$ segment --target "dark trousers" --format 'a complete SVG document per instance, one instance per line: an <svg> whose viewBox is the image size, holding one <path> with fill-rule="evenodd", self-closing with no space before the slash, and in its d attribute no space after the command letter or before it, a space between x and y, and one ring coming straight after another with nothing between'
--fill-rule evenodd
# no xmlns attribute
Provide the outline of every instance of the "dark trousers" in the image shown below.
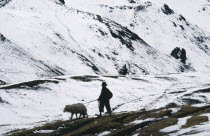
<svg viewBox="0 0 210 136"><path fill-rule="evenodd" d="M110 101L109 100L107 101L99 101L99 112L104 112L104 105L106 108L108 113L111 113Z"/></svg>

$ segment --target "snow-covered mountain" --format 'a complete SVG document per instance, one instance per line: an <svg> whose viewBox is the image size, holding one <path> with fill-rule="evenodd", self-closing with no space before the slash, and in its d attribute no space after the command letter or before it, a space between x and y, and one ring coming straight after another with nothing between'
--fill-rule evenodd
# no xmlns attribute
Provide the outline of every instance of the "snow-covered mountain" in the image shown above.
<svg viewBox="0 0 210 136"><path fill-rule="evenodd" d="M176 11L180 13L186 17L191 23L195 24L209 32L210 32L210 27L208 22L210 21L210 1L208 0L201 0L197 1L189 0L182 1L184 0L161 0L162 3L166 3Z"/></svg>
<svg viewBox="0 0 210 136"><path fill-rule="evenodd" d="M210 76L209 77L210 67L210 28L208 24L209 16L209 0L202 0L198 1L188 0L147 0L64 0L22 0L0 0L0 95L0 135L15 129L29 128L59 119L63 120L68 119L69 115L62 112L65 105L80 102L84 103L97 98L100 92L101 81L106 81L114 94L111 104L115 112L132 111L143 109L149 110L167 105L170 103L179 105L197 103L210 103L210 98L208 97L209 89L206 92L205 88L209 88ZM177 47L186 50L186 63L171 56L171 52ZM90 104L88 108L88 112L90 116L94 116L98 111L96 102ZM177 56L183 55L178 52Z"/></svg>
<svg viewBox="0 0 210 136"><path fill-rule="evenodd" d="M82 0L75 1L69 0L63 4L57 0L11 0L1 0L0 17L1 21L0 26L1 41L0 58L1 62L0 71L1 80L6 82L23 81L29 79L37 79L41 77L47 77L68 74L103 74L118 75L121 70L126 66L130 74L152 74L171 73L187 71L210 71L209 57L209 33L191 23L178 13L174 12L171 14L164 13L166 10L162 4L157 2L151 2L119 0L115 1L111 0L106 1L104 0L100 1L92 0L88 1ZM169 55L175 47L185 48L187 55L186 65Z"/></svg>
<svg viewBox="0 0 210 136"><path fill-rule="evenodd" d="M208 65L209 61L208 59L210 54L209 45L209 39L210 41L209 32L195 25L185 18L181 13L177 13L166 4L162 1L146 1L138 0L134 1L124 0L117 0L114 2L111 0L108 2L105 0L98 1L96 0L84 1L86 0L79 0L79 3L72 0L67 2L67 5L72 5L76 8L86 10L89 12L96 13L113 20L119 22L138 35L143 39L151 46L156 49L165 54L170 54L174 47L180 47L186 49L188 59L187 64L192 66L196 71L205 71L209 69ZM181 2L173 1L178 8ZM196 2L192 4L192 6L200 2ZM167 2L172 5L172 0L171 2ZM201 65L196 65L200 63ZM205 67L200 67L202 65ZM202 16L203 18L206 16ZM199 25L204 26L205 25Z"/></svg>

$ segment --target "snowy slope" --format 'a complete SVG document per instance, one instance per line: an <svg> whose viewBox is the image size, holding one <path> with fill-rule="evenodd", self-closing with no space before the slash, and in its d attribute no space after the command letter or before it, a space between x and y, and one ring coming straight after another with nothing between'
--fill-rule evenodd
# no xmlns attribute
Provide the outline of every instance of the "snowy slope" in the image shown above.
<svg viewBox="0 0 210 136"><path fill-rule="evenodd" d="M173 11L173 13L163 13L168 10L164 7L165 1L158 1L154 0L150 1L135 0L131 2L128 0L124 0L122 1L118 0L114 1L110 0L109 1L103 0L99 1L93 0L87 1L83 0L75 1L71 0L67 2L67 6L73 6L76 8L85 10L89 12L96 13L122 24L137 34L143 39L150 45L161 52L169 55L174 48L178 47L186 49L187 55L187 64L194 68L197 71L209 71L210 51L209 47L210 39L210 32L203 29L205 25L199 25L203 27L199 27L192 23L183 15L177 10ZM173 6L171 7L183 8L178 5L182 2L173 1ZM198 2L202 5L200 1L192 2L187 4L199 7ZM171 6L172 0L168 2ZM202 22L208 22L207 20L205 21L199 20ZM192 16L197 20L196 16ZM191 8L185 8L187 10ZM204 18L206 16L201 16ZM196 15L199 16L199 14Z"/></svg>
<svg viewBox="0 0 210 136"><path fill-rule="evenodd" d="M185 71L209 71L209 50L207 45L205 49L204 43L197 43L193 44L188 42L192 36L183 38L184 34L190 33L190 35L204 35L206 34L197 27L195 32L190 29L183 34L181 43L171 42L169 41L178 41L175 33L166 38L166 33L174 33L171 28L163 29L166 23L172 25L168 18L175 19L178 15L170 17L163 15L159 18L155 15L151 16L149 23L137 23L134 27L130 27L128 23L135 21L135 16L128 16L133 13L134 9L127 10L121 14L119 9L113 10L114 15L108 13L104 15L107 11L106 7L98 5L97 2L90 0L86 6L85 1L66 1L66 5L62 5L58 1L50 0L33 0L29 1L23 0L8 1L4 6L0 8L0 16L1 20L0 27L1 41L0 39L1 49L1 59L0 74L1 80L6 82L23 81L26 79L36 79L44 77L48 77L57 75L72 74L110 74L118 75L122 67L126 65L129 70L129 74L171 73ZM187 49L188 58L187 65L184 65L179 61L170 56L171 51L175 46L180 46ZM155 27L158 31L146 31L146 25L148 28L155 19L158 23ZM152 6L149 13L145 12L145 18L150 16L157 8ZM118 5L120 1L114 2L110 0L105 4ZM89 6L90 2L93 2L96 6ZM87 10L88 8L94 9L94 12ZM129 3L121 1L121 5ZM76 7L75 5L84 5L81 7ZM180 24L186 23L183 21L179 21ZM141 15L137 15L139 20ZM123 16L130 17L124 19ZM195 62L192 59L197 58ZM205 38L208 38L208 33ZM85 2L83 4L79 2ZM186 38L188 40L182 40ZM180 30L180 28L175 28Z"/></svg>
<svg viewBox="0 0 210 136"><path fill-rule="evenodd" d="M86 102L97 99L100 93L101 85L101 81L106 81L109 89L113 92L114 96L111 100L111 105L114 111L114 112L131 111L136 111L142 109L148 110L165 106L171 103L175 103L179 105L186 104L196 99L198 103L209 103L210 101L209 93L200 91L200 93L195 93L198 89L210 88L210 75L206 73L190 73L186 74L158 75L152 75L136 77L114 77L92 76L64 76L54 79L50 79L45 83L32 86L26 86L26 84L18 87L13 85L1 86L8 89L0 89L1 102L0 113L0 124L1 134L16 129L29 128L57 120L61 120L68 119L71 115L67 113L63 113L63 109L67 104L80 103L86 103L90 117L98 113L98 102L92 102L88 106Z"/></svg>
<svg viewBox="0 0 210 136"><path fill-rule="evenodd" d="M70 115L62 112L65 105L80 102L87 102L96 99L100 93L101 81L107 81L109 88L114 92L114 97L111 102L115 112L130 111L134 111L144 109L148 110L161 107L171 103L175 103L179 105L185 104L189 104L191 99L201 103L209 103L210 99L208 93L198 92L199 89L209 88L210 78L210 52L209 48L210 42L210 33L208 24L202 23L190 16L191 11L198 17L201 15L200 20L204 20L209 17L208 12L208 1L201 0L201 3L193 2L189 0L185 0L186 4L191 4L195 7L191 10L189 6L185 11L179 6L181 1L175 2L171 0L151 0L148 2L144 0L75 0L66 0L65 6L57 0L0 0L0 84L5 82L8 84L0 86L0 135L14 129L29 128L59 119L63 120L69 118ZM185 65L169 55L175 47L185 48L187 52L187 60ZM111 78L102 75L119 75L119 71L126 65L129 72L129 76L125 77L112 76ZM88 107L88 112L90 116L94 116L98 111L97 106L97 102L93 102ZM169 14L163 6L166 2L174 12ZM207 7L206 12L195 12L194 8L199 9L204 5ZM26 83L37 83L34 85L27 86L25 81L32 81ZM168 73L190 72L181 74L170 74ZM95 75L93 76L83 76L81 75Z"/></svg>
<svg viewBox="0 0 210 136"><path fill-rule="evenodd" d="M209 32L210 32L210 27L208 22L210 21L210 1L208 0L201 0L197 1L189 0L181 1L183 0L163 0L160 2L165 3L166 3L176 11L179 13L180 13L186 17L186 19L202 28Z"/></svg>

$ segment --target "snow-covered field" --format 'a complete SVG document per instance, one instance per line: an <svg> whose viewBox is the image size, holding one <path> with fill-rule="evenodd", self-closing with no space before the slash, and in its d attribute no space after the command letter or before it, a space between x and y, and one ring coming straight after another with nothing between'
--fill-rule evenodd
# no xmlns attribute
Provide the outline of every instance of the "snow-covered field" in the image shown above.
<svg viewBox="0 0 210 136"><path fill-rule="evenodd" d="M202 103L206 103L210 102L210 98L208 93L199 93L193 94L193 92L202 89L210 87L210 73L185 73L181 74L161 75L153 75L134 77L121 77L87 76L65 76L54 79L50 79L59 81L59 84L51 83L46 83L31 87L24 86L11 89L0 89L0 95L4 103L1 103L0 111L0 124L1 134L15 129L28 128L54 121L55 120L64 120L69 118L71 114L63 113L64 105L76 103L85 103L97 99L100 93L101 85L101 81L106 81L109 89L113 92L114 96L111 100L111 105L115 112L134 111L146 108L146 110L162 107L170 103L175 103L179 105L186 104L186 99L195 99ZM98 112L98 104L96 101L88 104L88 112L89 116L95 116ZM187 94L191 94L193 95L185 95Z"/></svg>

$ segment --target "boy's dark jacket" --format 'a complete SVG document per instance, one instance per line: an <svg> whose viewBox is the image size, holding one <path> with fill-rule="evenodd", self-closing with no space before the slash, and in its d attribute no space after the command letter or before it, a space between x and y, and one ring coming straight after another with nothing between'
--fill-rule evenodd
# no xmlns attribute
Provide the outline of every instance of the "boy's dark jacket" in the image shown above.
<svg viewBox="0 0 210 136"><path fill-rule="evenodd" d="M113 94L112 93L107 87L103 87L101 91L101 93L98 99L98 101L103 101L101 102L107 101L112 98Z"/></svg>

